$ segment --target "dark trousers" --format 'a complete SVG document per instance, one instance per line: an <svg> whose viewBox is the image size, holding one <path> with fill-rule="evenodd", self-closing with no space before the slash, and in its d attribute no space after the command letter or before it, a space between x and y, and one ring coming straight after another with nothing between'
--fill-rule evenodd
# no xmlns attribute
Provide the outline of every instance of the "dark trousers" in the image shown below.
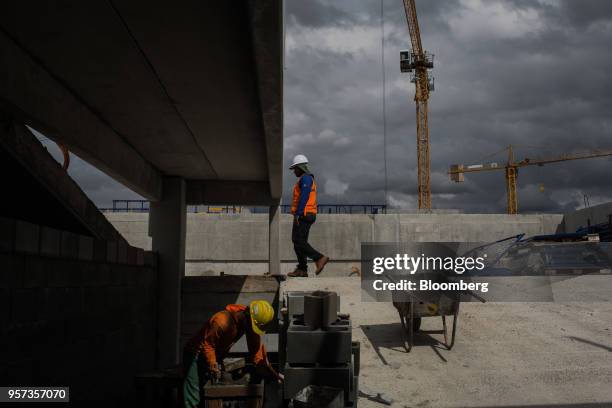
<svg viewBox="0 0 612 408"><path fill-rule="evenodd" d="M185 350L183 352L183 370L184 380L182 393L183 407L188 408L195 408L200 407L201 398L200 393L204 385L209 378L208 368L204 357L199 353L195 353Z"/></svg>
<svg viewBox="0 0 612 408"><path fill-rule="evenodd" d="M316 220L316 215L309 215L298 217L298 223L293 222L292 235L292 240L297 258L298 262L298 267L300 270L307 271L307 259L309 258L315 261L319 260L323 255L313 248L308 242L309 232L312 225Z"/></svg>

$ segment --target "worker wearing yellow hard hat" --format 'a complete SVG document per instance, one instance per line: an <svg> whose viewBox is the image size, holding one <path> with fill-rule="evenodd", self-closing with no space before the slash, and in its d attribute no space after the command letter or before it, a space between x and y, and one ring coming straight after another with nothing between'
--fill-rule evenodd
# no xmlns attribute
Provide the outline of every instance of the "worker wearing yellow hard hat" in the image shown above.
<svg viewBox="0 0 612 408"><path fill-rule="evenodd" d="M184 375L183 398L185 407L199 407L201 386L208 381L216 382L221 376L221 370L219 365L228 354L231 348L242 336L246 335L247 344L251 360L258 371L279 381L283 381L283 376L275 371L268 360L262 337L268 325L275 319L275 311L271 304L264 300L257 300L251 302L248 306L233 304L227 305L225 309L214 314L204 325L186 344L183 355L183 371Z"/></svg>

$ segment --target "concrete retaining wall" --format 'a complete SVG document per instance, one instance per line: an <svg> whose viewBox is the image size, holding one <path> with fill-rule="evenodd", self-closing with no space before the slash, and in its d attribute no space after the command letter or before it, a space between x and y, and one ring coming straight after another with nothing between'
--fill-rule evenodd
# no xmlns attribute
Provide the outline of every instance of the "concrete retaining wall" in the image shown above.
<svg viewBox="0 0 612 408"><path fill-rule="evenodd" d="M133 379L135 374L154 368L156 360L157 337L156 318L157 275L154 256L121 244L111 243L9 219L0 218L0 384L29 385L70 386L70 403L85 405L105 401L109 407L128 401L134 396Z"/></svg>
<svg viewBox="0 0 612 408"><path fill-rule="evenodd" d="M550 215L460 214L386 214L376 215L348 214L320 214L311 231L311 242L313 246L329 256L333 261L323 272L328 275L348 275L352 266L359 267L360 242L428 241L439 242L464 242L469 241L488 242L523 233L529 236L556 232L562 220L562 215ZM261 274L267 271L268 241L268 216L264 214L202 214L187 214L186 275L213 275L223 271L228 274ZM106 213L107 217L132 245L149 249L152 243L148 236L148 213ZM281 269L284 274L293 269L295 261L291 240L291 215L281 215L281 257L283 264Z"/></svg>
<svg viewBox="0 0 612 408"><path fill-rule="evenodd" d="M565 232L574 232L579 228L597 224L606 223L609 221L612 216L612 202L599 205L579 210L564 217L564 228Z"/></svg>

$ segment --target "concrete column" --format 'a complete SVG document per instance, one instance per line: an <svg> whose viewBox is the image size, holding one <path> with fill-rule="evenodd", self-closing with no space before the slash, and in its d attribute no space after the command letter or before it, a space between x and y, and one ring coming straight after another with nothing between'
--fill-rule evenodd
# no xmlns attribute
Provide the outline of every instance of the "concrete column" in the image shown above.
<svg viewBox="0 0 612 408"><path fill-rule="evenodd" d="M181 283L184 276L185 262L186 212L185 191L186 191L184 179L176 177L163 177L162 200L150 203L149 234L152 238L152 250L158 253L158 354L158 367L168 367L179 363L179 342L181 322Z"/></svg>
<svg viewBox="0 0 612 408"><path fill-rule="evenodd" d="M280 274L280 218L281 212L278 204L269 207L269 268L268 270L270 274L275 275Z"/></svg>

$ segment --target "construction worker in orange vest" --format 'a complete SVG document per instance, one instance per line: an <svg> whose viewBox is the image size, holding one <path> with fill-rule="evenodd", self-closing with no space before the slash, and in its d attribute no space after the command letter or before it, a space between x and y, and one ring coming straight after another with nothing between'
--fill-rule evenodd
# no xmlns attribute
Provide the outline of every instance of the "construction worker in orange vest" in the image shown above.
<svg viewBox="0 0 612 408"><path fill-rule="evenodd" d="M307 259L310 258L315 262L316 267L315 274L317 275L321 272L328 261L329 257L323 255L313 248L308 242L309 231L312 225L316 220L317 208L317 200L316 195L317 187L313 176L308 169L308 159L303 155L296 155L290 168L298 178L293 190L293 196L291 208L291 212L294 217L292 232L292 240L297 258L298 262L296 269L287 276L296 277L307 277Z"/></svg>
<svg viewBox="0 0 612 408"><path fill-rule="evenodd" d="M183 356L183 371L184 375L183 396L184 407L198 407L200 403L200 393L204 384L209 381L216 382L221 378L221 371L219 365L228 354L231 348L242 336L246 335L247 345L251 359L258 372L282 382L283 378L282 374L276 372L269 362L263 342L264 329L275 317L274 308L265 300L252 301L248 306L233 304L227 305L224 310L215 313L201 329L185 345Z"/></svg>

